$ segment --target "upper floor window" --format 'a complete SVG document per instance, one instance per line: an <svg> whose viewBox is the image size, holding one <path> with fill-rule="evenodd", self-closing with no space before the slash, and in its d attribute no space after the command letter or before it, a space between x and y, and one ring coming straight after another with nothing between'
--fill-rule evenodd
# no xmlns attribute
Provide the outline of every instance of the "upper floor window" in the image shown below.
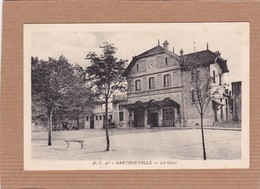
<svg viewBox="0 0 260 189"><path fill-rule="evenodd" d="M137 63L136 68L137 72L139 69L139 65Z"/></svg>
<svg viewBox="0 0 260 189"><path fill-rule="evenodd" d="M135 91L140 91L141 89L141 80L136 80L135 83Z"/></svg>
<svg viewBox="0 0 260 189"><path fill-rule="evenodd" d="M156 78L153 77L149 78L149 89L155 89L155 79Z"/></svg>
<svg viewBox="0 0 260 189"><path fill-rule="evenodd" d="M219 85L222 85L222 80L221 76L223 75L219 74Z"/></svg>
<svg viewBox="0 0 260 189"><path fill-rule="evenodd" d="M215 71L213 71L213 83L215 83L216 82L215 77L216 79Z"/></svg>
<svg viewBox="0 0 260 189"><path fill-rule="evenodd" d="M164 87L170 87L171 85L171 78L170 74L166 74L168 75L164 75Z"/></svg>
<svg viewBox="0 0 260 189"><path fill-rule="evenodd" d="M165 57L165 64L168 65L168 59L169 58Z"/></svg>

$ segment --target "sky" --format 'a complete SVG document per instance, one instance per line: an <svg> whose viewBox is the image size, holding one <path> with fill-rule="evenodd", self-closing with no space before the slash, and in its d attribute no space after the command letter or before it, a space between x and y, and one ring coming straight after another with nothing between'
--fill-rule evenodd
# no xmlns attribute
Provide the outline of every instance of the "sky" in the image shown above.
<svg viewBox="0 0 260 189"><path fill-rule="evenodd" d="M89 65L88 60L85 60L87 54L90 52L102 53L99 47L105 41L114 44L118 50L116 54L117 58L126 59L130 63L133 57L146 51L158 45L158 40L161 46L166 39L169 43L169 50L174 50L177 55L182 48L185 54L205 50L208 42L209 51L220 51L221 57L227 60L227 64L230 72L225 75L225 83L242 80L242 65L247 61L246 56L249 49L249 25L246 23L156 23L150 24L145 23L141 24L39 24L28 24L25 28L25 35L28 35L30 40L25 41L26 45L30 50L30 56L36 56L47 61L48 57L57 58L63 54L71 64L78 64L84 67Z"/></svg>

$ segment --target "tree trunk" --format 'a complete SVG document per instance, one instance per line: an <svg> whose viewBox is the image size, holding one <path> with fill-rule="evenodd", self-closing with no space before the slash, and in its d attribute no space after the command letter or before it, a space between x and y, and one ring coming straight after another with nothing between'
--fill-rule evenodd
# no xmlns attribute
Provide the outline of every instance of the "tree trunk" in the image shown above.
<svg viewBox="0 0 260 189"><path fill-rule="evenodd" d="M110 145L109 135L108 130L108 99L106 96L105 107L105 124L106 138L107 144L106 151L109 151Z"/></svg>
<svg viewBox="0 0 260 189"><path fill-rule="evenodd" d="M203 121L203 113L201 113L201 129L202 139L203 153L203 159L206 160L206 152L205 145L204 136Z"/></svg>
<svg viewBox="0 0 260 189"><path fill-rule="evenodd" d="M50 110L48 114L48 146L51 146L52 144L51 134L52 132L52 110Z"/></svg>

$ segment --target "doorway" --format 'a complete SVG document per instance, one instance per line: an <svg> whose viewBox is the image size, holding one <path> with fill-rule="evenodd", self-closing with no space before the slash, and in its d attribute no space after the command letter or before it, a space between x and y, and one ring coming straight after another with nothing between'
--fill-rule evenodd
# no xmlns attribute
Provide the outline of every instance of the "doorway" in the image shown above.
<svg viewBox="0 0 260 189"><path fill-rule="evenodd" d="M139 111L134 111L134 127L144 127L144 111L143 111L137 110Z"/></svg>
<svg viewBox="0 0 260 189"><path fill-rule="evenodd" d="M149 117L148 124L152 126L150 127L158 127L158 113L156 112L151 112L150 114L149 112Z"/></svg>
<svg viewBox="0 0 260 189"><path fill-rule="evenodd" d="M94 129L94 116L91 116L90 119L90 129Z"/></svg>

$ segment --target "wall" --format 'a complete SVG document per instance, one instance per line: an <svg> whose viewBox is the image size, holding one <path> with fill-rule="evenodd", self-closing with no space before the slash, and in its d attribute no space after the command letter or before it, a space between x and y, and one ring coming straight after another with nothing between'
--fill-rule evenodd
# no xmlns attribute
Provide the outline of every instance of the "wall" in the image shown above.
<svg viewBox="0 0 260 189"><path fill-rule="evenodd" d="M125 108L121 108L121 109L118 107L126 103L128 101L124 101L124 102L113 103L113 120L117 127L128 128L129 128L129 113ZM120 121L119 116L119 112L123 112L124 117L123 121Z"/></svg>
<svg viewBox="0 0 260 189"><path fill-rule="evenodd" d="M183 71L183 85L184 85L183 89L183 93L184 99L183 97L184 105L183 103L184 115L184 125L187 126L194 126L198 125L199 126L201 121L200 120L200 115L198 110L196 107L195 102L192 102L191 90L190 83L192 79L192 76L191 71ZM212 125L213 119L212 103L210 101L204 115L204 124L207 125ZM209 67L201 67L197 69L199 71L200 77L205 77L205 80L203 81L206 81L206 79L209 75L210 71ZM203 87L203 82L202 85Z"/></svg>
<svg viewBox="0 0 260 189"><path fill-rule="evenodd" d="M127 79L128 85L128 98L130 93L136 93L135 88L135 81L137 80L141 80L142 90L143 91L147 91L148 89L148 79L151 77L155 77L156 81L156 89L158 89L162 88L163 82L162 78L164 73L165 74L171 74L171 78L175 78L177 80L172 80L172 83L177 86L180 82L180 72L176 71L181 68L178 62L178 61L171 57L165 54L161 54L150 57L144 58L136 62L131 71L130 74ZM167 58L167 65L165 62L165 58ZM137 64L138 65L138 69L140 70L137 70Z"/></svg>

